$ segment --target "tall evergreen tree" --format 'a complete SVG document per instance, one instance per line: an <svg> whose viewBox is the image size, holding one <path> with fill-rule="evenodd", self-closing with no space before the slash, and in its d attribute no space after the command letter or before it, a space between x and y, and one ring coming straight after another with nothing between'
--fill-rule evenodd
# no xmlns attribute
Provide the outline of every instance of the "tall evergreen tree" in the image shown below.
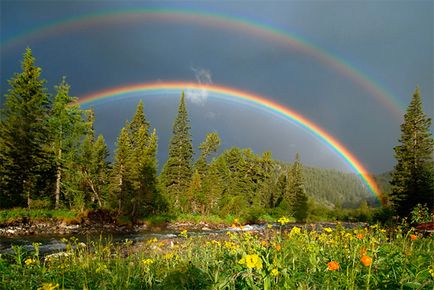
<svg viewBox="0 0 434 290"><path fill-rule="evenodd" d="M56 182L54 195L55 197L55 208L59 208L61 192L64 188L65 170L73 170L73 164L76 152L80 143L80 139L85 132L85 123L83 119L83 111L79 109L79 104L74 104L78 99L68 95L70 87L66 82L64 77L58 87L56 86L57 93L54 99L52 109L50 113L49 124L50 130L52 137L52 149L55 156L56 176Z"/></svg>
<svg viewBox="0 0 434 290"><path fill-rule="evenodd" d="M49 148L50 142L48 124L48 113L51 105L44 85L45 81L40 78L41 69L35 65L35 60L31 50L27 47L21 67L23 72L15 74L9 82L11 88L6 96L5 108L1 111L0 140L0 160L1 166L0 203L1 207L30 206L31 197L39 195L41 190L36 185L45 179L54 180L53 167L53 157Z"/></svg>
<svg viewBox="0 0 434 290"><path fill-rule="evenodd" d="M308 207L307 198L304 186L303 169L298 152L296 155L296 159L293 165L292 170L292 184L291 191L293 192L294 200L293 208L294 216L297 221L305 221L308 213Z"/></svg>
<svg viewBox="0 0 434 290"><path fill-rule="evenodd" d="M189 120L185 102L184 92L182 93L178 109L178 114L174 122L173 129L173 134L169 145L168 160L164 166L161 178L163 184L165 188L167 198L173 211L179 211L181 208L181 196L185 194L190 184L192 173L192 163L193 151Z"/></svg>
<svg viewBox="0 0 434 290"><path fill-rule="evenodd" d="M399 140L400 144L394 148L397 163L395 166L391 181L392 189L391 195L393 204L398 215L405 216L419 203L426 204L432 209L434 204L433 147L434 142L430 131L431 119L427 117L423 111L421 98L419 88L416 88L409 106L405 115L403 124L401 126L401 135Z"/></svg>
<svg viewBox="0 0 434 290"><path fill-rule="evenodd" d="M117 141L117 145L115 153L113 168L111 171L110 194L110 200L113 208L117 208L119 214L126 210L128 203L129 195L132 190L132 186L129 178L130 176L130 166L131 154L132 150L127 129L124 127L121 131Z"/></svg>

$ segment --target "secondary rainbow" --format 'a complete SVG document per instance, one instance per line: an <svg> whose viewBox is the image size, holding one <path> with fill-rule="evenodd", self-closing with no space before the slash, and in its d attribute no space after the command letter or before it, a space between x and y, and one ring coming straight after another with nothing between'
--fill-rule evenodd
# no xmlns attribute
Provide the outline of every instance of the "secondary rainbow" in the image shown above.
<svg viewBox="0 0 434 290"><path fill-rule="evenodd" d="M179 9L149 9L138 8L132 9L103 11L96 13L81 15L65 19L61 19L25 32L17 34L2 43L3 48L7 49L20 43L29 45L29 40L46 37L51 34L55 35L69 31L78 31L81 29L87 29L93 26L97 26L146 21L159 21L184 22L197 23L201 25L221 28L233 31L238 31L260 37L268 41L278 43L299 51L334 69L342 75L356 83L373 96L374 96L394 113L394 116L401 118L404 106L399 100L371 78L365 73L358 69L342 58L327 51L311 43L299 36L258 21L244 18L212 13L206 11Z"/></svg>
<svg viewBox="0 0 434 290"><path fill-rule="evenodd" d="M334 151L357 175L370 192L377 197L381 203L383 200L381 193L376 183L362 164L358 159L335 138L317 125L300 114L286 107L249 92L242 91L232 88L216 85L202 85L194 83L182 82L162 82L157 83L147 83L124 86L107 89L84 96L79 99L79 104L86 105L98 101L102 101L112 99L137 92L136 98L141 95L138 93L159 93L173 91L179 93L184 90L205 90L209 93L210 97L222 98L224 96L229 99L260 108L281 116L295 123L308 131Z"/></svg>

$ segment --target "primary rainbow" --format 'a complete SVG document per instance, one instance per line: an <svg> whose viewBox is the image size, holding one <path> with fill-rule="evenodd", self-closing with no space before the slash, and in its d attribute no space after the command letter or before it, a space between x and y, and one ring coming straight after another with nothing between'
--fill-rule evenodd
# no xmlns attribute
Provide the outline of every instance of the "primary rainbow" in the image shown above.
<svg viewBox="0 0 434 290"><path fill-rule="evenodd" d="M232 31L239 31L257 36L271 42L276 42L297 50L309 56L334 69L342 75L356 83L373 96L374 96L394 113L394 116L401 118L404 106L400 101L383 87L366 74L341 57L333 54L309 42L298 35L292 34L264 23L254 20L196 10L176 9L150 9L137 8L123 10L107 11L77 16L56 21L13 36L3 41L2 46L5 50L20 43L27 45L29 40L41 38L51 34L59 34L68 31L78 31L81 29L86 29L92 26L105 25L109 25L115 23L132 23L138 21L169 21L197 23L208 26L223 28Z"/></svg>
<svg viewBox="0 0 434 290"><path fill-rule="evenodd" d="M84 96L79 99L79 103L83 105L98 101L107 100L133 93L153 93L161 95L161 93L174 92L180 93L184 90L205 90L210 93L210 97L225 98L262 109L280 116L295 123L308 131L334 151L355 172L362 182L368 189L381 203L383 200L381 193L377 185L359 160L337 140L317 125L300 114L265 98L251 93L227 87L216 85L207 85L185 82L160 82L156 83L147 83L124 86L104 90Z"/></svg>

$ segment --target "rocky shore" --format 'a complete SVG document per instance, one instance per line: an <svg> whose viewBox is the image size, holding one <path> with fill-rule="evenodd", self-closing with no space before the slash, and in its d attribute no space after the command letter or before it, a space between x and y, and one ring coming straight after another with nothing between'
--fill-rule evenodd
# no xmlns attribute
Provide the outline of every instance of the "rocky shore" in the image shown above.
<svg viewBox="0 0 434 290"><path fill-rule="evenodd" d="M22 236L53 235L81 235L101 233L130 233L146 231L153 231L157 232L166 231L180 231L184 230L193 231L201 231L221 229L229 227L228 225L222 224L210 224L203 222L196 223L188 222L165 222L158 225L151 225L143 223L133 225L131 224L119 224L113 221L98 222L86 219L74 224L68 224L59 220L34 221L30 220L22 219L11 222L0 224L0 237L17 237Z"/></svg>

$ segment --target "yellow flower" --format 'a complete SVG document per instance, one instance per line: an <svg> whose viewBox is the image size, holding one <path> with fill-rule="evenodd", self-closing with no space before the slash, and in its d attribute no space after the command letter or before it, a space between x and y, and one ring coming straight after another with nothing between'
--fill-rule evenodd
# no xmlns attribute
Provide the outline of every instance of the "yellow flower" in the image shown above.
<svg viewBox="0 0 434 290"><path fill-rule="evenodd" d="M338 270L340 267L338 262L336 261L331 261L327 263L328 269L328 270L333 271Z"/></svg>
<svg viewBox="0 0 434 290"><path fill-rule="evenodd" d="M333 230L329 227L327 227L323 229L325 231L323 232L329 233L329 234L333 232Z"/></svg>
<svg viewBox="0 0 434 290"><path fill-rule="evenodd" d="M254 254L252 255L246 255L244 258L245 263L247 267L253 269L253 268L257 268L258 270L262 269L262 261L260 257L258 255Z"/></svg>
<svg viewBox="0 0 434 290"><path fill-rule="evenodd" d="M159 242L158 241L158 239L156 238L154 238L147 241L148 246L149 245L153 243Z"/></svg>
<svg viewBox="0 0 434 290"><path fill-rule="evenodd" d="M267 228L270 229L273 227L271 224L267 224Z"/></svg>
<svg viewBox="0 0 434 290"><path fill-rule="evenodd" d="M174 258L175 255L172 253L170 252L164 255L164 259L168 259L167 260Z"/></svg>
<svg viewBox="0 0 434 290"><path fill-rule="evenodd" d="M285 224L289 223L289 219L285 217L281 217L278 221L281 225L285 225Z"/></svg>
<svg viewBox="0 0 434 290"><path fill-rule="evenodd" d="M142 262L145 266L150 265L154 263L154 260L150 258L146 259L143 259Z"/></svg>
<svg viewBox="0 0 434 290"><path fill-rule="evenodd" d="M233 222L234 224L238 224L239 223L239 219L237 218L235 218Z"/></svg>
<svg viewBox="0 0 434 290"><path fill-rule="evenodd" d="M275 277L279 275L279 273L278 269L274 268L271 272L271 274L274 278Z"/></svg>
<svg viewBox="0 0 434 290"><path fill-rule="evenodd" d="M290 235L296 235L301 233L301 229L300 228L295 226L295 227L292 228L290 232Z"/></svg>
<svg viewBox="0 0 434 290"><path fill-rule="evenodd" d="M189 237L188 236L187 234L187 230L183 230L179 235L185 238Z"/></svg>
<svg viewBox="0 0 434 290"><path fill-rule="evenodd" d="M433 279L434 277L434 264L432 264L428 269L429 272Z"/></svg>
<svg viewBox="0 0 434 290"><path fill-rule="evenodd" d="M59 287L59 284L45 283L43 283L41 287L37 288L37 290L53 290Z"/></svg>
<svg viewBox="0 0 434 290"><path fill-rule="evenodd" d="M36 263L36 260L30 258L25 260L25 264L28 266L33 264Z"/></svg>

